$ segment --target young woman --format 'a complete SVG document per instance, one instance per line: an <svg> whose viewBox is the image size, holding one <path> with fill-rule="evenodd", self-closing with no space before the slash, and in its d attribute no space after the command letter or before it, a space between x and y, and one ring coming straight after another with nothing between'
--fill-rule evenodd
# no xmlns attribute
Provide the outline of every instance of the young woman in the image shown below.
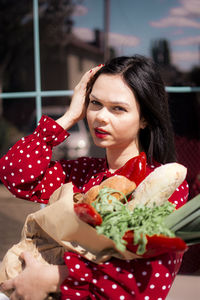
<svg viewBox="0 0 200 300"><path fill-rule="evenodd" d="M161 164L175 160L173 137L164 85L156 68L152 61L141 56L115 58L103 66L99 66L87 72L75 88L70 107L62 117L55 121L46 116L42 117L34 133L16 143L0 161L0 172L2 181L13 194L24 199L43 203L47 203L50 196L59 186L67 182L72 181L74 188L74 192L86 192L93 186L101 183L105 178L118 174L125 164L132 158L139 155L141 151L145 152L148 160L146 176ZM61 290L61 299L128 299L161 300L165 299L181 264L182 254L169 253L150 259L138 259L127 261L112 258L108 262L98 265L92 263L72 252L66 252L64 257L66 266L42 266L27 253L22 254L26 266L24 270L16 279L5 282L2 286L2 290L14 289L10 299L44 299L48 293ZM106 158L92 158L84 157L71 161L51 161L52 148L62 142L69 135L65 132L78 121L86 116L90 131L95 144L106 149ZM188 190L188 183L184 182L168 200L175 203L177 208L187 202Z"/></svg>

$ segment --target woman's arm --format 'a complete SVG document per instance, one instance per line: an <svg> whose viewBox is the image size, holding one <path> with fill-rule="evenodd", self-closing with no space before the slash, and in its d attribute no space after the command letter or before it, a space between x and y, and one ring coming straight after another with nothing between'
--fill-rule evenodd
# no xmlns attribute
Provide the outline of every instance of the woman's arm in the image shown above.
<svg viewBox="0 0 200 300"><path fill-rule="evenodd" d="M79 84L75 88L71 103L69 108L63 116L56 122L47 116L43 116L33 134L23 138L19 141L9 150L7 154L0 159L0 178L6 187L15 195L20 198L43 203L47 203L50 196L63 183L68 182L69 176L67 177L66 171L70 173L70 169L63 171L63 166L61 162L55 162L51 161L52 153L52 148L63 142L65 138L69 135L65 130L68 129L85 116L85 94L88 81L100 67L97 67L89 71L83 76Z"/></svg>
<svg viewBox="0 0 200 300"><path fill-rule="evenodd" d="M61 184L65 182L65 175L62 166L59 162L55 162L51 161L52 153L52 148L62 142L68 135L66 131L62 127L49 117L43 116L42 117L34 133L18 141L0 160L0 177L5 186L15 195L20 198L38 202L47 203L50 196Z"/></svg>
<svg viewBox="0 0 200 300"><path fill-rule="evenodd" d="M59 266L53 265L45 265L39 262L31 256L30 252L24 252L21 256L25 263L25 268L16 278L5 281L1 286L1 291L4 292L8 290L13 289L13 293L11 295L11 299L24 299L37 300L41 300L45 299L47 295L51 292L55 293L60 291L60 285L68 275L68 268L64 265Z"/></svg>

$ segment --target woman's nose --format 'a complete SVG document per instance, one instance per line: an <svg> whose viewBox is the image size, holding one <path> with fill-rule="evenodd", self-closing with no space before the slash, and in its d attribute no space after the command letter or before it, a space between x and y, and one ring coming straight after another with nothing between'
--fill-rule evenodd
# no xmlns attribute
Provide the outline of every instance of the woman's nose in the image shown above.
<svg viewBox="0 0 200 300"><path fill-rule="evenodd" d="M108 122L109 116L108 116L109 114L106 108L105 107L101 108L101 109L97 111L96 118L97 121L100 121L106 123Z"/></svg>

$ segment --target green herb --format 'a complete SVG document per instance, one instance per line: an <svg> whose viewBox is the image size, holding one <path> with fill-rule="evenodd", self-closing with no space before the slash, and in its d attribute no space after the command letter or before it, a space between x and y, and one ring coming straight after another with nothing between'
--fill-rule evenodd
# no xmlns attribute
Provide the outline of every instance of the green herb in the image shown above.
<svg viewBox="0 0 200 300"><path fill-rule="evenodd" d="M102 217L103 221L101 225L96 227L98 233L106 236L111 239L116 243L116 247L121 251L125 251L126 247L126 241L123 240L123 236L127 231L132 230L134 231L134 245L138 245L137 252L138 255L144 254L146 250L147 238L146 236L158 235L163 234L169 237L174 237L174 233L165 226L164 219L165 217L172 213L175 208L173 204L167 201L162 206L157 206L154 204L152 208L143 205L137 207L131 212L128 207L116 199L112 194L120 192L106 187L100 190L97 200L93 204L94 207ZM123 196L126 203L127 201L126 196L121 193Z"/></svg>

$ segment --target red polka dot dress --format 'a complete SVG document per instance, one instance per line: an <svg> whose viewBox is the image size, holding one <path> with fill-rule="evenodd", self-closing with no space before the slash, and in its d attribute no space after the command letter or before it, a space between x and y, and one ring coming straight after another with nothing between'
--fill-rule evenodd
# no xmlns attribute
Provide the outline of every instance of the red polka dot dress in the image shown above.
<svg viewBox="0 0 200 300"><path fill-rule="evenodd" d="M53 119L43 115L34 133L18 141L0 160L0 177L5 186L17 197L41 203L48 203L48 199L55 190L63 184L72 181L74 192L86 193L92 186L100 184L103 180L118 173L120 169L113 174L109 172L106 159L102 158L93 158L83 157L76 160L71 160L51 161L52 152L52 148L62 142L70 135L59 125ZM69 270L69 275L61 285L61 299L98 299L121 300L125 299L164 300L168 293L175 277L180 267L183 253L169 253L149 259L138 259L127 261L113 258L106 262L98 265L87 260L77 254L70 252L66 252L64 256L65 263ZM169 201L175 204L178 209L181 206L187 201L188 193L188 184L184 181L176 190L170 198ZM147 166L147 175L160 165L158 164Z"/></svg>

